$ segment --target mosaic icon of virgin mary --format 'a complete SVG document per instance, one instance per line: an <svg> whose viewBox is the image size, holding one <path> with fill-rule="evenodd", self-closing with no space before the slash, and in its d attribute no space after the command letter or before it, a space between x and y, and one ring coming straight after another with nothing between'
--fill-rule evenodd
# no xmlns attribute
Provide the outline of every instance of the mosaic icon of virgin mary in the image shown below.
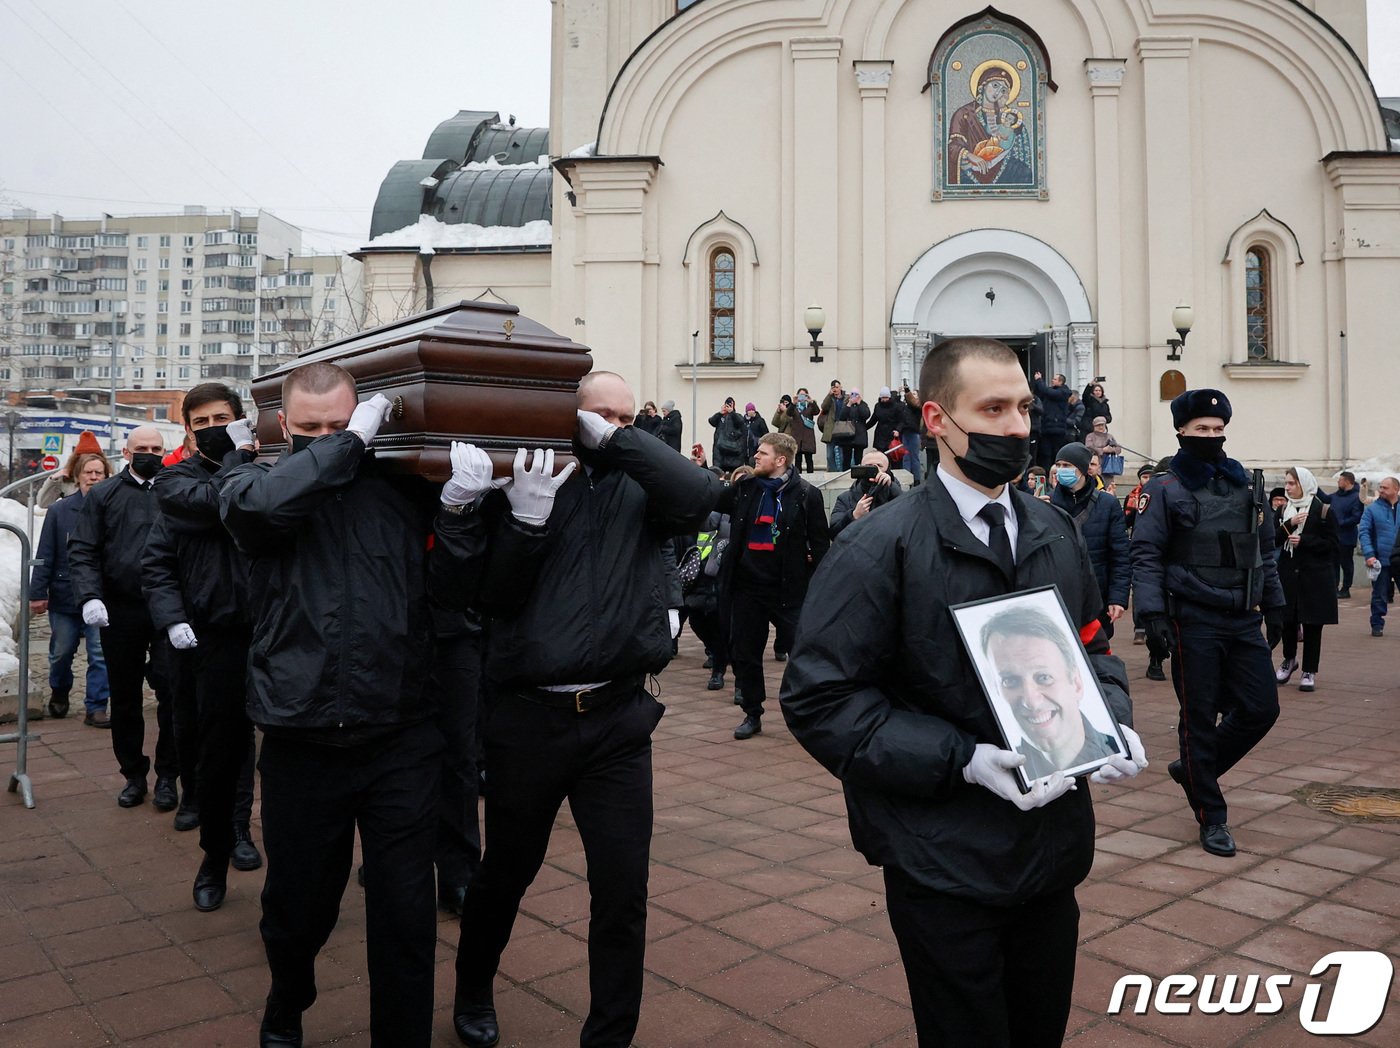
<svg viewBox="0 0 1400 1048"><path fill-rule="evenodd" d="M952 114L949 124L946 156L948 185L1030 185L1035 182L1031 162L1033 147L1022 114L1012 106L1020 93L1020 76L1011 64L995 59L981 63L973 72L969 83L973 100L963 105Z"/></svg>

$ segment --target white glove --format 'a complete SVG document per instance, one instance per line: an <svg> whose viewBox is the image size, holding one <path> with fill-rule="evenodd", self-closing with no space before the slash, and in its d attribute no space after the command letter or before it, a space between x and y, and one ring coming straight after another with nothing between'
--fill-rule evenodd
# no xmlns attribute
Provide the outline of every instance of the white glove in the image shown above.
<svg viewBox="0 0 1400 1048"><path fill-rule="evenodd" d="M1094 771L1089 777L1092 782L1103 784L1119 782L1136 776L1148 763L1143 744L1138 734L1131 728L1120 723L1119 728L1128 744L1130 759L1119 755L1112 756L1109 763Z"/></svg>
<svg viewBox="0 0 1400 1048"><path fill-rule="evenodd" d="M492 488L501 488L511 483L511 477L493 478L493 466L489 455L483 450L469 443L452 441L450 451L452 474L442 490L441 501L444 505L453 506L467 505Z"/></svg>
<svg viewBox="0 0 1400 1048"><path fill-rule="evenodd" d="M375 394L369 401L358 404L351 416L347 429L361 438L366 447L370 446L382 423L388 419L393 408L390 400L381 394Z"/></svg>
<svg viewBox="0 0 1400 1048"><path fill-rule="evenodd" d="M524 524L543 525L547 522L556 493L578 466L576 462L569 463L557 476L553 475L554 453L552 449L535 449L529 469L526 465L527 449L519 448L513 464L513 479L507 490L513 516Z"/></svg>
<svg viewBox="0 0 1400 1048"><path fill-rule="evenodd" d="M190 625L186 623L171 624L167 629L167 635L172 646L178 650L188 650L197 646L197 638Z"/></svg>
<svg viewBox="0 0 1400 1048"><path fill-rule="evenodd" d="M252 449L256 446L251 423L245 418L235 420L227 426L227 435L232 441L236 450L245 448Z"/></svg>
<svg viewBox="0 0 1400 1048"><path fill-rule="evenodd" d="M675 640L678 636L680 631L680 619L678 609L668 609L668 620L671 640Z"/></svg>
<svg viewBox="0 0 1400 1048"><path fill-rule="evenodd" d="M581 410L577 410L579 441L585 448L596 450L606 443L617 429L617 425L609 422L597 413Z"/></svg>
<svg viewBox="0 0 1400 1048"><path fill-rule="evenodd" d="M90 599L83 604L82 611L82 617L85 624L106 627L110 625L108 612L103 602L99 599Z"/></svg>
<svg viewBox="0 0 1400 1048"><path fill-rule="evenodd" d="M1015 774L1010 770L1025 764L1025 755L984 743L978 743L972 758L963 770L964 779L970 783L980 785L1025 811L1044 806L1055 800L1066 792L1076 789L1076 781L1059 771L1032 783L1031 793L1021 794Z"/></svg>

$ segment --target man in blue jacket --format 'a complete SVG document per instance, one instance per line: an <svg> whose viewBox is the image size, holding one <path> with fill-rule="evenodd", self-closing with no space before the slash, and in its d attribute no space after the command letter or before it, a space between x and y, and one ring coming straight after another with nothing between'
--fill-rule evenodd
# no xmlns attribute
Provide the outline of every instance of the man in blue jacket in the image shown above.
<svg viewBox="0 0 1400 1048"><path fill-rule="evenodd" d="M1372 584L1370 619L1372 637L1383 637L1385 619L1394 584L1390 564L1397 532L1397 503L1400 499L1400 482L1394 476L1383 479L1378 488L1378 498L1365 508L1359 527L1359 539L1367 568L1378 572Z"/></svg>
<svg viewBox="0 0 1400 1048"><path fill-rule="evenodd" d="M1034 372L1032 389L1042 408L1041 425L1041 438L1039 443L1036 463L1049 471L1053 463L1056 451L1068 437L1070 408L1069 399L1073 392L1067 384L1065 376L1061 374L1054 375L1050 384L1046 385L1041 372Z"/></svg>
<svg viewBox="0 0 1400 1048"><path fill-rule="evenodd" d="M884 867L888 911L905 966L920 1044L1031 1048L1061 1044L1069 1013L1078 935L1074 888L1087 875L1093 858L1094 818L1088 790L1058 770L1023 794L1012 771L1028 758L1005 748L969 655L956 641L951 606L1055 583L1085 648L1093 672L1115 718L1126 726L1133 719L1122 662L1111 654L1098 619L1102 602L1087 553L1066 516L1008 483L1027 468L1031 393L1014 352L995 339L965 338L944 342L925 360L919 380L923 422L943 447L939 465L925 483L844 531L813 576L780 696L784 717L797 740L843 783L853 842L871 864ZM1119 756L1093 777L1102 782L1135 774L1146 762L1139 739L1125 726L1133 760Z"/></svg>
<svg viewBox="0 0 1400 1048"><path fill-rule="evenodd" d="M1124 614L1128 601L1131 573L1128 537L1122 509L1116 498L1096 488L1090 481L1089 470L1092 452L1086 445L1076 442L1061 447L1054 465L1057 482L1051 497L1051 503L1069 514L1086 545L1104 605L1100 617L1106 636L1112 637L1114 624Z"/></svg>
<svg viewBox="0 0 1400 1048"><path fill-rule="evenodd" d="M1331 514L1337 530L1337 564L1339 575L1338 598L1350 599L1350 589L1353 581L1355 552L1359 537L1358 530L1363 510L1354 474L1349 471L1344 471L1339 474L1337 491L1330 498Z"/></svg>

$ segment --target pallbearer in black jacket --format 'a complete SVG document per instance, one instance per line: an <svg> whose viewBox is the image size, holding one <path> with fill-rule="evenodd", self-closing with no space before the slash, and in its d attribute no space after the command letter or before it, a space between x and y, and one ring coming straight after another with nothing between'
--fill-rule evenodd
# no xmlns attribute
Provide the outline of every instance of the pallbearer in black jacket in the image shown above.
<svg viewBox="0 0 1400 1048"><path fill-rule="evenodd" d="M294 370L283 385L284 410L278 414L291 450L273 465L249 464L229 472L220 492L222 520L249 561L253 638L248 658L248 715L265 732L260 759L263 831L267 862L261 929L272 978L260 1035L262 1045L301 1045L301 1013L315 1001L314 959L337 921L339 903L350 873L356 828L361 838L365 880L371 1035L373 1045L426 1046L431 1040L436 913L433 862L442 743L426 688L433 637L425 584L426 549L432 509L416 500L413 480L382 473L368 449L390 406L381 394L357 406L354 379L335 364L315 363Z"/></svg>
<svg viewBox="0 0 1400 1048"><path fill-rule="evenodd" d="M652 799L651 734L664 709L644 688L644 677L665 667L671 656L669 573L662 549L669 536L697 531L718 499L719 480L631 425L636 401L624 379L597 371L580 382L576 452L584 468L553 473L552 453L519 451L511 480L493 482L487 454L470 445L456 444L430 559L430 589L444 606L478 610L484 623L483 740L488 778L485 855L464 900L453 1023L464 1044L484 1048L499 1040L491 986L522 896L541 866L557 811L567 797L586 850L591 901L589 948L591 1004L579 1041L584 1048L624 1048L632 1042L641 1003Z"/></svg>
<svg viewBox="0 0 1400 1048"><path fill-rule="evenodd" d="M1014 354L1002 342L959 338L942 345L926 360L919 380L924 422L944 446L940 467L925 484L844 530L813 578L779 699L787 722L800 743L843 782L854 844L872 864L884 867L890 918L904 961L921 1045L1035 1048L1061 1044L1069 1012L1079 920L1073 889L1088 873L1093 855L1094 821L1088 790L1059 774L1029 794L1020 795L1011 770L1026 757L1001 748L997 727L970 660L959 643L948 606L1053 583L1058 586L1111 708L1123 726L1132 724L1123 666L1110 652L1099 625L1100 597L1086 550L1067 515L1006 484L1027 465L1031 393ZM988 506L1013 512L1005 523L1015 565L1001 564L988 543L997 539L980 513ZM1146 761L1136 735L1124 728L1133 756L1094 774L1099 782L1134 775Z"/></svg>
<svg viewBox="0 0 1400 1048"><path fill-rule="evenodd" d="M161 811L173 810L179 802L175 784L179 771L168 677L170 648L163 631L155 631L141 593L141 565L148 533L157 510L151 482L161 468L162 438L156 428L143 426L131 431L123 454L129 465L117 475L95 485L86 496L68 547L74 593L86 624L100 626L110 685L110 716L113 750L126 783L117 801L123 808L139 805L147 794L146 778L152 762L144 752L143 690L148 651L157 703L158 734L155 749L156 788L153 803Z"/></svg>

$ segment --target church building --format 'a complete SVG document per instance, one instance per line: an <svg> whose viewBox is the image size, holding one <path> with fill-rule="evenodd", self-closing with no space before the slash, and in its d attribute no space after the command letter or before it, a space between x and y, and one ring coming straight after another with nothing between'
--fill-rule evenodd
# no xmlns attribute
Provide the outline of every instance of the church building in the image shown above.
<svg viewBox="0 0 1400 1048"><path fill-rule="evenodd" d="M1063 373L1076 389L1101 376L1115 416L1110 429L1134 462L1176 450L1165 401L1185 386L1219 386L1235 404L1229 450L1264 469L1299 463L1327 469L1395 448L1394 408L1400 377L1400 128L1367 77L1366 0L999 0L994 7L935 0L554 0L550 128L522 128L492 112L461 111L430 132L423 158L398 162L384 180L361 261L372 321L480 295L517 304L524 313L591 347L596 366L626 375L642 400L674 400L686 417L686 439L711 440L706 419L728 395L771 416L780 395L806 386L820 399L833 378L867 393L916 380L922 360L956 335L993 335L1013 345L1030 372Z"/></svg>

